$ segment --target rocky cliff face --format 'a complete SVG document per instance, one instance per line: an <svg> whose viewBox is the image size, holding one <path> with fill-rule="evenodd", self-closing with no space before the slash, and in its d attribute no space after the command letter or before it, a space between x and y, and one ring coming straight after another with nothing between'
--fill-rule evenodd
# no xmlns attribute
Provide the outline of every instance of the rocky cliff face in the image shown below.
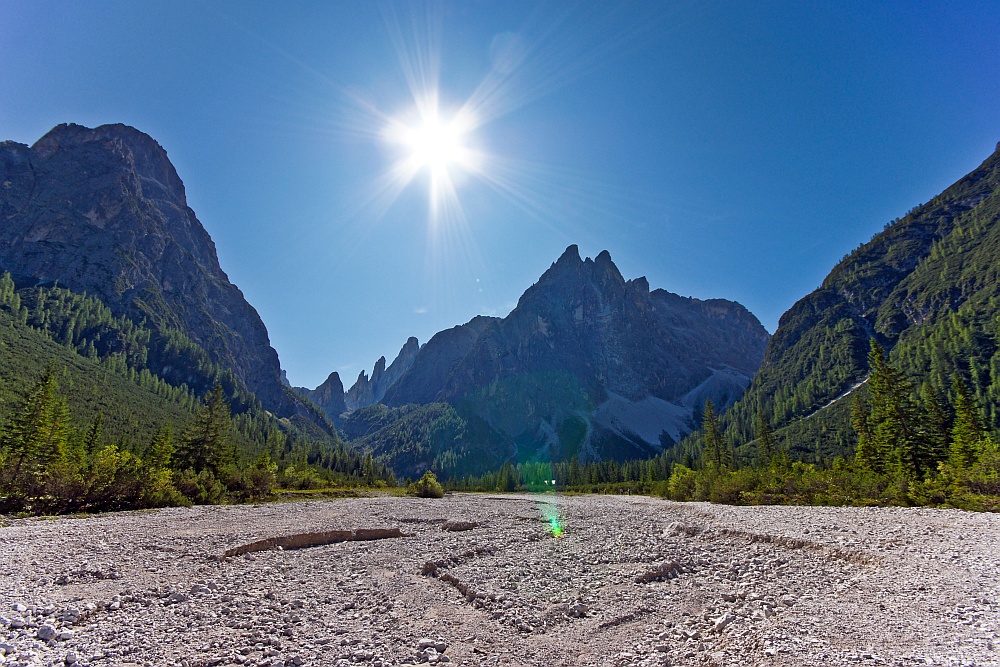
<svg viewBox="0 0 1000 667"><path fill-rule="evenodd" d="M420 348L418 339L410 336L392 363L386 368L386 360L384 356L376 362L370 379L364 371L360 373L356 382L347 392L344 398L346 409L350 411L380 403L389 389L412 365Z"/></svg>
<svg viewBox="0 0 1000 667"><path fill-rule="evenodd" d="M302 387L295 387L296 391L310 399L325 412L335 425L340 426L342 414L348 411L345 401L345 394L342 382L338 373L334 370L322 384L312 390Z"/></svg>
<svg viewBox="0 0 1000 667"><path fill-rule="evenodd" d="M500 320L491 317L477 316L467 323L437 333L419 351L408 370L387 392L384 397L386 404L395 406L431 403L438 399L441 389L455 366L466 356L485 329Z"/></svg>
<svg viewBox="0 0 1000 667"><path fill-rule="evenodd" d="M441 401L468 406L478 417L513 440L535 447L559 448L559 456L579 455L586 458L616 455L622 446L635 448L637 454L653 452L694 429L695 417L708 397L722 408L735 402L759 367L769 336L756 318L740 305L731 301L684 298L662 290L651 291L645 278L625 281L605 250L594 259L581 260L577 247L572 245L521 298L516 308L504 319L481 318L437 335L421 349L410 369L386 395L387 405Z"/></svg>
<svg viewBox="0 0 1000 667"><path fill-rule="evenodd" d="M152 326L177 328L203 347L217 364L230 368L270 411L285 415L295 410L294 401L282 388L278 358L259 315L219 266L214 243L186 202L184 186L162 147L146 134L125 125L107 125L92 129L73 124L57 126L31 147L13 142L0 143L0 271L8 271L20 282L52 283L98 297L117 313L148 321Z"/></svg>

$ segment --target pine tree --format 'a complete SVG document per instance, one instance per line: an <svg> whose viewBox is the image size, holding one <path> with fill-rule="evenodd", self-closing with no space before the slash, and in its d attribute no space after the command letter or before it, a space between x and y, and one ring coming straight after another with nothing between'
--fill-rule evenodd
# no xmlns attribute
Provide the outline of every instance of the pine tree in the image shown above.
<svg viewBox="0 0 1000 667"><path fill-rule="evenodd" d="M175 468L179 470L191 469L199 473L206 469L215 475L234 460L232 437L232 421L230 407L220 384L216 384L215 388L199 411L190 427L183 433L180 446L175 453Z"/></svg>
<svg viewBox="0 0 1000 667"><path fill-rule="evenodd" d="M702 420L702 434L704 445L704 458L706 467L713 467L717 470L722 468L726 454L718 418L715 414L712 399L706 399Z"/></svg>
<svg viewBox="0 0 1000 667"><path fill-rule="evenodd" d="M949 461L957 468L969 468L973 466L978 458L980 442L985 434L981 424L978 412L973 403L968 387L959 375L955 374L953 378L952 388L955 395L954 401L955 417L951 433L951 439Z"/></svg>
<svg viewBox="0 0 1000 667"><path fill-rule="evenodd" d="M868 358L870 370L869 382L870 406L867 427L870 431L873 451L886 458L893 472L907 477L919 477L927 467L926 445L920 435L920 414L912 398L912 389L902 372L887 362L883 349L873 337Z"/></svg>
<svg viewBox="0 0 1000 667"><path fill-rule="evenodd" d="M756 437L758 445L758 451L763 463L766 465L771 462L774 453L773 434L772 430L765 417L763 410L759 410L757 414L756 425Z"/></svg>
<svg viewBox="0 0 1000 667"><path fill-rule="evenodd" d="M8 462L9 477L5 474L6 483L12 486L11 490L25 498L35 496L43 489L50 466L65 459L70 435L70 415L65 399L59 395L54 369L50 367L31 391L21 411L13 418L0 443L0 450L4 451Z"/></svg>
<svg viewBox="0 0 1000 667"><path fill-rule="evenodd" d="M858 393L853 400L851 410L851 423L857 435L858 443L855 454L855 463L862 469L878 473L884 472L885 466L885 458L883 452L878 450L869 421L870 408L867 402Z"/></svg>
<svg viewBox="0 0 1000 667"><path fill-rule="evenodd" d="M170 467L174 452L174 445L172 439L172 434L170 424L158 430L153 439L147 454L147 460L151 467L155 469L166 469Z"/></svg>
<svg viewBox="0 0 1000 667"><path fill-rule="evenodd" d="M928 462L933 465L947 458L949 453L949 432L948 423L949 419L947 407L938 393L929 382L925 381L921 388L921 403L923 415L924 433L924 439L927 445Z"/></svg>
<svg viewBox="0 0 1000 667"><path fill-rule="evenodd" d="M84 444L86 455L91 458L101 446L103 422L104 417L103 413L98 413L91 424L86 436Z"/></svg>

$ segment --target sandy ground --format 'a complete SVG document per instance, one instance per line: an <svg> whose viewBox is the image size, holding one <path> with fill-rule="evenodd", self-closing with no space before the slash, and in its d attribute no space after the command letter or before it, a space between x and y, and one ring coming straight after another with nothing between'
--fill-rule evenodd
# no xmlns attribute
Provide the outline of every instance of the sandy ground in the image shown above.
<svg viewBox="0 0 1000 667"><path fill-rule="evenodd" d="M0 530L0 665L382 665L417 663L468 665L1000 665L1000 516L948 510L864 508L738 507L675 503L643 497L455 494L441 500L383 497L256 506L202 507L43 520L8 520ZM224 556L226 551L258 540L304 532L399 528L406 536ZM553 536L552 517L565 529L561 537Z"/></svg>

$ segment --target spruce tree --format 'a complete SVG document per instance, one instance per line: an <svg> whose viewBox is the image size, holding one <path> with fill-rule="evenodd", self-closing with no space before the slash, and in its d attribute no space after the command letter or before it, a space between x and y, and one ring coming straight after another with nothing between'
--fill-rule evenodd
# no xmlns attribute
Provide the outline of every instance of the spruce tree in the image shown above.
<svg viewBox="0 0 1000 667"><path fill-rule="evenodd" d="M199 473L205 469L216 475L227 465L233 462L232 423L230 407L220 384L217 384L196 416L194 421L182 435L181 443L175 454L175 468L179 470L191 469Z"/></svg>
<svg viewBox="0 0 1000 667"><path fill-rule="evenodd" d="M981 424L978 412L974 405L968 387L959 375L955 373L953 377L952 388L955 395L954 401L955 417L951 433L951 437L949 461L957 468L961 469L972 467L978 458L980 442L985 434Z"/></svg>
<svg viewBox="0 0 1000 667"><path fill-rule="evenodd" d="M919 477L927 466L926 445L921 437L920 428L920 414L912 398L912 388L901 371L888 363L883 349L873 337L868 358L870 370L868 386L870 397L870 409L867 426L871 434L873 450L879 455L886 457L893 472L907 477Z"/></svg>
<svg viewBox="0 0 1000 667"><path fill-rule="evenodd" d="M174 452L174 445L172 439L172 434L170 424L158 430L153 439L147 454L147 461L152 468L157 469L166 469L170 467Z"/></svg>
<svg viewBox="0 0 1000 667"><path fill-rule="evenodd" d="M24 406L14 417L0 441L0 450L5 451L9 475L4 476L12 487L11 491L23 498L29 498L41 493L50 467L65 459L70 435L70 415L65 399L59 395L54 369L49 367L30 392Z"/></svg>
<svg viewBox="0 0 1000 667"><path fill-rule="evenodd" d="M704 444L703 455L706 467L713 467L717 470L722 469L726 453L718 418L715 414L712 400L707 398L702 417L702 435Z"/></svg>
<svg viewBox="0 0 1000 667"><path fill-rule="evenodd" d="M949 417L947 407L938 393L929 382L925 381L921 388L921 403L923 415L924 438L927 445L928 464L935 465L948 457L950 436L948 425Z"/></svg>
<svg viewBox="0 0 1000 667"><path fill-rule="evenodd" d="M869 418L870 408L867 402L858 393L853 400L851 410L851 423L857 435L858 442L855 454L855 464L862 469L877 473L883 473L885 468L885 458L883 452L879 451L871 427Z"/></svg>
<svg viewBox="0 0 1000 667"><path fill-rule="evenodd" d="M758 445L758 451L764 465L769 464L773 457L774 451L773 436L773 432L764 415L763 410L759 410L757 414L756 425L756 437Z"/></svg>

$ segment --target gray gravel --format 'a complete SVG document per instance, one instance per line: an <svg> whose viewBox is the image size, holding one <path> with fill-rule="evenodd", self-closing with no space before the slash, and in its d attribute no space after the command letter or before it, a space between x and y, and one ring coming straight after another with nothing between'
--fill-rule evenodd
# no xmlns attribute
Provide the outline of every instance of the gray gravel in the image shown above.
<svg viewBox="0 0 1000 667"><path fill-rule="evenodd" d="M435 664L444 665L1000 665L1000 516L948 510L863 508L735 507L676 503L643 497L457 494L438 500L384 497L258 506L182 508L75 518L9 521L0 530L0 665L369 665ZM295 533L396 527L409 536L222 557L226 550L263 539ZM566 532L554 538L548 519L555 514Z"/></svg>

